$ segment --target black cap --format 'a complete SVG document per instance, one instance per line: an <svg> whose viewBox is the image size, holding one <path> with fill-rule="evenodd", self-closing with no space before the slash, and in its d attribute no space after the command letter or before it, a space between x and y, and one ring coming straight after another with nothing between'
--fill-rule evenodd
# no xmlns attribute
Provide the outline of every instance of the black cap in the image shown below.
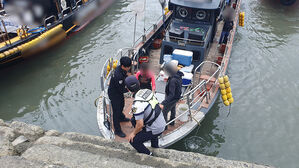
<svg viewBox="0 0 299 168"><path fill-rule="evenodd" d="M132 62L131 58L130 58L126 56L124 58L123 56L120 60L120 65L123 65L125 67L131 67L132 63Z"/></svg>
<svg viewBox="0 0 299 168"><path fill-rule="evenodd" d="M125 79L125 83L128 89L132 92L134 92L134 93L139 91L140 89L140 84L138 80L135 76L130 76Z"/></svg>

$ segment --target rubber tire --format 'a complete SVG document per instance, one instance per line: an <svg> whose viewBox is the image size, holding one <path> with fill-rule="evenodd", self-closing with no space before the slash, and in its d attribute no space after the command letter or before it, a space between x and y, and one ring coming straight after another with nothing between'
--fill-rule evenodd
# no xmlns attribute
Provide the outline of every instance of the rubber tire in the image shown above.
<svg viewBox="0 0 299 168"><path fill-rule="evenodd" d="M295 0L280 0L281 4L288 6L292 5L297 1Z"/></svg>

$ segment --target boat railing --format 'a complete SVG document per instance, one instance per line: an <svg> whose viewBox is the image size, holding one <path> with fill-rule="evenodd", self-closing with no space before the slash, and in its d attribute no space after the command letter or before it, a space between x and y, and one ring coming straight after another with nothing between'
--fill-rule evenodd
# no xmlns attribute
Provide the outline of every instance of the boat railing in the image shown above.
<svg viewBox="0 0 299 168"><path fill-rule="evenodd" d="M135 45L140 43L141 42L145 42L147 40L146 33L147 35L150 31L154 30L152 31L156 31L158 29L158 25L162 20L165 15L161 15L155 22L155 23L150 26L146 29L147 28L144 28L144 32L143 35L142 35L134 42L133 46L135 46Z"/></svg>
<svg viewBox="0 0 299 168"><path fill-rule="evenodd" d="M111 120L112 122L112 111L111 102L108 96L107 90L108 88L110 79L113 74L115 69L113 67L114 61L124 56L136 57L136 52L133 48L129 47L126 48L123 48L118 50L117 52L113 57L106 60L101 71L101 75L100 79L101 85L101 90L102 94L100 98L102 99L101 103L102 103L103 114L104 120L104 125L109 129L111 138L115 137L114 136L114 133L112 127ZM107 67L110 67L108 71ZM106 105L110 104L109 105L109 106Z"/></svg>
<svg viewBox="0 0 299 168"><path fill-rule="evenodd" d="M11 46L11 41L6 28L5 22L1 19L0 18L1 23L0 28L1 35L3 39L3 40L7 46L7 40ZM1 26L2 24L4 31L2 31Z"/></svg>
<svg viewBox="0 0 299 168"><path fill-rule="evenodd" d="M83 4L82 0L78 0L76 3L76 8L79 7L77 8L81 7L82 3Z"/></svg>
<svg viewBox="0 0 299 168"><path fill-rule="evenodd" d="M180 100L180 102L184 102L189 107L174 119L168 122L167 125L177 120L183 116L184 115L189 114L191 120L194 119L192 115L192 109L196 110L198 108L195 108L201 104L205 99L207 104L208 104L210 99L211 99L210 93L212 88L216 86L216 82L217 80L213 82L209 90L207 86L211 83L212 79L213 78L217 78L221 69L221 66L216 63L209 61L205 61L195 68L193 79L192 89L191 89L185 93L184 94ZM196 79L195 75L197 75L198 71L206 64L210 64L216 66L217 66L217 70L207 79L206 79L199 81L199 84L195 85ZM199 77L200 79L201 72L199 71L200 72Z"/></svg>
<svg viewBox="0 0 299 168"><path fill-rule="evenodd" d="M68 14L72 12L72 8L70 7L65 8L67 9L62 10L62 16L64 17L68 15Z"/></svg>
<svg viewBox="0 0 299 168"><path fill-rule="evenodd" d="M48 26L52 24L53 22L57 21L57 19L55 15L53 15L45 19L44 20L44 26L48 31Z"/></svg>
<svg viewBox="0 0 299 168"><path fill-rule="evenodd" d="M164 37L174 41L177 41L179 45L185 45L186 43L196 45L201 45L201 47L204 43L204 40L197 40L185 38L172 36L168 35L167 35Z"/></svg>

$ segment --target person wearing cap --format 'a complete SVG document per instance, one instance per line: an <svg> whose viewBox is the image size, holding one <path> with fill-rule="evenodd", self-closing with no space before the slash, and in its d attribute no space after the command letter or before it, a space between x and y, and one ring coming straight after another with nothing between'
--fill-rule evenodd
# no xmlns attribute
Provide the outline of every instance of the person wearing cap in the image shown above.
<svg viewBox="0 0 299 168"><path fill-rule="evenodd" d="M171 111L170 121L174 119L175 119L176 111L176 103L180 100L182 92L182 76L184 76L184 74L180 71L178 70L176 61L173 60L169 62L164 66L164 70L169 77L168 77L166 86L165 91L165 99L161 104L160 106L163 110L164 117L166 121L168 121L167 118L169 111ZM175 123L176 122L172 122L169 124L173 126Z"/></svg>
<svg viewBox="0 0 299 168"><path fill-rule="evenodd" d="M127 118L126 118L124 114L123 113L124 106L125 104L124 93L128 92L128 91L125 86L125 78L127 77L127 73L130 69L132 64L132 62L131 58L127 57L122 57L120 60L120 65L116 68L114 73L111 78L108 90L108 95L111 102L113 113L113 123L115 134L121 137L126 137L126 135L122 132L120 124L120 122L127 122L131 120Z"/></svg>
<svg viewBox="0 0 299 168"><path fill-rule="evenodd" d="M149 64L147 63L143 63L140 65L140 69L136 74L136 78L139 80L140 84L140 88L143 89L148 89L154 91L155 91L156 88L155 79L153 72L150 71Z"/></svg>
<svg viewBox="0 0 299 168"><path fill-rule="evenodd" d="M128 137L130 143L137 151L137 152L149 155L153 155L145 146L143 143L147 141L151 141L151 147L155 148L159 147L158 141L158 137L162 134L165 129L166 123L161 109L158 101L154 94L151 90L147 89L140 89L140 84L135 76L130 76L126 78L125 82L128 89L130 91L135 95L133 104L132 108L133 120L132 124L134 128L133 132Z"/></svg>

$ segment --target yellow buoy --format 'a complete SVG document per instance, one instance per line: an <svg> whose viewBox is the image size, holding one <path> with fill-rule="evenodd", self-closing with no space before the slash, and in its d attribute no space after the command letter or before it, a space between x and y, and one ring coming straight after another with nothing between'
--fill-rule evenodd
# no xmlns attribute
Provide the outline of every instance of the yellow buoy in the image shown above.
<svg viewBox="0 0 299 168"><path fill-rule="evenodd" d="M226 101L228 99L227 95L223 95L222 98L223 101Z"/></svg>
<svg viewBox="0 0 299 168"><path fill-rule="evenodd" d="M225 89L223 89L222 91L221 89L221 94L224 95L228 94L227 93Z"/></svg>
<svg viewBox="0 0 299 168"><path fill-rule="evenodd" d="M227 107L228 106L230 105L230 102L227 100L225 100L224 103Z"/></svg>
<svg viewBox="0 0 299 168"><path fill-rule="evenodd" d="M164 8L165 14L166 16L168 14L170 10L169 11L168 7L166 7Z"/></svg>
<svg viewBox="0 0 299 168"><path fill-rule="evenodd" d="M8 51L10 55L14 54L14 50L12 49L8 50Z"/></svg>
<svg viewBox="0 0 299 168"><path fill-rule="evenodd" d="M20 50L16 47L12 49L14 50L15 54L16 53Z"/></svg>
<svg viewBox="0 0 299 168"><path fill-rule="evenodd" d="M220 87L222 90L225 89L225 84L220 84Z"/></svg>
<svg viewBox="0 0 299 168"><path fill-rule="evenodd" d="M229 81L229 77L226 75L222 78L224 78L224 82L228 82Z"/></svg>
<svg viewBox="0 0 299 168"><path fill-rule="evenodd" d="M230 82L229 81L225 83L225 87L228 88L230 87Z"/></svg>
<svg viewBox="0 0 299 168"><path fill-rule="evenodd" d="M231 87L227 87L229 88L226 88L226 93L231 93Z"/></svg>
<svg viewBox="0 0 299 168"><path fill-rule="evenodd" d="M118 61L116 59L113 63L113 69L116 69Z"/></svg>
<svg viewBox="0 0 299 168"><path fill-rule="evenodd" d="M231 105L234 101L233 97L229 99L228 100Z"/></svg>
<svg viewBox="0 0 299 168"><path fill-rule="evenodd" d="M9 51L5 51L4 54L5 56L9 56L10 55Z"/></svg>
<svg viewBox="0 0 299 168"><path fill-rule="evenodd" d="M228 93L227 96L228 99L232 98L232 93Z"/></svg>
<svg viewBox="0 0 299 168"><path fill-rule="evenodd" d="M2 53L0 53L0 58L4 58L6 56Z"/></svg>
<svg viewBox="0 0 299 168"><path fill-rule="evenodd" d="M219 77L218 79L220 84L223 84L224 82L224 81L223 77Z"/></svg>
<svg viewBox="0 0 299 168"><path fill-rule="evenodd" d="M23 49L22 45L16 47L19 49L17 50L22 51L22 47Z"/></svg>

